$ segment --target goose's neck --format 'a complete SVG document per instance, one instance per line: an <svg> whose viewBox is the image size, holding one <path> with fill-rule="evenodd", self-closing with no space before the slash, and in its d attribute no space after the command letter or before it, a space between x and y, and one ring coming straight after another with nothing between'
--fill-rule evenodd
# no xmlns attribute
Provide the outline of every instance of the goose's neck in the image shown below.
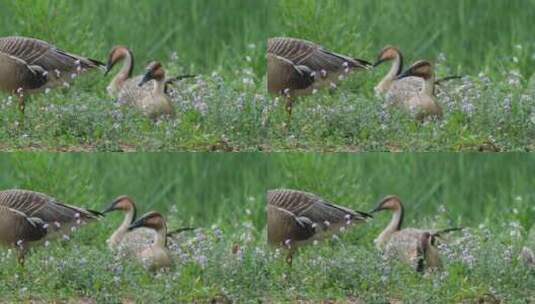
<svg viewBox="0 0 535 304"><path fill-rule="evenodd" d="M160 79L162 80L158 80L154 81L153 94L158 95L166 94L165 93L165 78Z"/></svg>
<svg viewBox="0 0 535 304"><path fill-rule="evenodd" d="M165 223L164 226L160 229L155 232L157 232L155 236L153 246L160 248L166 248L167 244L167 229Z"/></svg>
<svg viewBox="0 0 535 304"><path fill-rule="evenodd" d="M375 241L377 248L383 249L386 244L390 239L393 233L400 230L403 223L404 215L404 210L402 206L394 211L391 221L378 237Z"/></svg>
<svg viewBox="0 0 535 304"><path fill-rule="evenodd" d="M391 67L389 71L376 87L376 89L377 93L381 93L382 94L387 93L395 79L402 71L403 67L403 60L402 55L398 53L395 57L392 63Z"/></svg>
<svg viewBox="0 0 535 304"><path fill-rule="evenodd" d="M124 217L123 221L116 231L114 232L108 241L110 246L115 246L119 244L122 240L128 231L128 228L131 224L135 218L135 210L136 209L132 208L128 210L127 210Z"/></svg>
<svg viewBox="0 0 535 304"><path fill-rule="evenodd" d="M423 93L429 96L433 96L434 95L435 77L430 77L429 79L425 79L424 82Z"/></svg>
<svg viewBox="0 0 535 304"><path fill-rule="evenodd" d="M121 69L118 74L114 77L113 83L116 87L120 87L126 80L132 77L134 66L134 60L133 56L131 52L126 52L123 61L123 65Z"/></svg>

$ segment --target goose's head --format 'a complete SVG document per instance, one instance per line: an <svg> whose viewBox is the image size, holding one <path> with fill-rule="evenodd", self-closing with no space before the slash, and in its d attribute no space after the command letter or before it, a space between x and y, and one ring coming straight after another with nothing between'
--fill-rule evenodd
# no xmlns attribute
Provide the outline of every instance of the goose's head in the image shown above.
<svg viewBox="0 0 535 304"><path fill-rule="evenodd" d="M112 70L116 63L120 62L122 60L128 56L133 59L133 55L130 49L129 49L125 46L115 46L110 52L108 56L108 59L106 67L105 75L106 75Z"/></svg>
<svg viewBox="0 0 535 304"><path fill-rule="evenodd" d="M148 65L146 69L146 73L144 74L143 78L139 84L139 86L145 85L144 84L149 81L152 80L160 81L165 80L165 71L161 63L156 61L153 61Z"/></svg>
<svg viewBox="0 0 535 304"><path fill-rule="evenodd" d="M144 215L136 221L129 226L128 230L133 230L137 228L144 227L152 229L159 231L165 228L166 224L164 218L160 213L152 211Z"/></svg>
<svg viewBox="0 0 535 304"><path fill-rule="evenodd" d="M391 196L387 196L380 201L375 209L374 209L369 213L374 213L386 210L395 211L401 210L403 206L400 199L396 196L390 195Z"/></svg>
<svg viewBox="0 0 535 304"><path fill-rule="evenodd" d="M381 50L378 55L377 60L374 64L373 66L376 67L381 64L392 60L396 60L398 57L401 61L402 59L401 53L398 48L391 46L387 46Z"/></svg>
<svg viewBox="0 0 535 304"><path fill-rule="evenodd" d="M432 64L428 61L419 61L415 63L404 72L397 76L397 79L400 79L411 76L423 78L425 80L427 80L432 79L433 75L433 68Z"/></svg>
<svg viewBox="0 0 535 304"><path fill-rule="evenodd" d="M133 217L135 220L135 215L136 209L134 201L129 197L124 195L117 198L111 203L110 203L109 207L105 209L102 213L105 214L110 212L117 211L127 212L132 211L134 212L134 217Z"/></svg>

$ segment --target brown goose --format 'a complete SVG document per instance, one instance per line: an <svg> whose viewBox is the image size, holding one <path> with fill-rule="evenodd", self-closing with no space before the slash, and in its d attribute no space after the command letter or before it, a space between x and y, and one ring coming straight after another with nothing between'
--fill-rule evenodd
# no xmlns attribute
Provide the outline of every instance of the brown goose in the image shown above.
<svg viewBox="0 0 535 304"><path fill-rule="evenodd" d="M400 199L395 196L386 196L371 213L389 210L393 212L392 220L375 241L376 247L388 257L397 257L402 261L411 264L416 270L420 272L427 268L437 268L441 266L440 256L435 246L436 240L440 235L453 231L460 230L460 228L451 228L443 230L426 230L411 228L402 228L404 216L404 208Z"/></svg>
<svg viewBox="0 0 535 304"><path fill-rule="evenodd" d="M146 72L136 86L125 85L121 90L118 97L118 101L119 103L133 106L140 110L143 114L152 119L156 119L162 116L169 116L171 117L175 115L175 109L170 98L166 92L166 86L171 80L165 78L166 73L161 63L154 61L149 64L146 69ZM178 80L186 78L195 77L190 75L185 75L172 79L172 81ZM144 89L144 85L149 82L153 83L151 90Z"/></svg>
<svg viewBox="0 0 535 304"><path fill-rule="evenodd" d="M65 204L58 201L53 198L41 193L24 190L6 190L0 192L0 244L7 246L17 247L19 250L19 262L23 263L26 250L37 241L56 235L60 232L66 234L70 233L73 227L79 226L87 222L99 219L102 215L101 213Z"/></svg>
<svg viewBox="0 0 535 304"><path fill-rule="evenodd" d="M129 232L129 226L136 221L137 210L135 202L129 197L124 195L117 198L101 214L106 214L115 211L120 211L125 214L123 222L121 224L108 239L107 242L108 246L112 251L127 255L131 255L137 252L151 244L156 232L152 229L146 228L139 228ZM168 232L167 236L171 237L179 233L196 229L189 227L184 227Z"/></svg>
<svg viewBox="0 0 535 304"><path fill-rule="evenodd" d="M0 89L10 94L17 94L19 97L19 110L24 113L25 106L24 94L38 92L47 88L51 88L71 81L74 76L96 68L101 68L105 65L98 61L69 53L59 49L45 41L31 38L29 37L10 37L0 38Z"/></svg>
<svg viewBox="0 0 535 304"><path fill-rule="evenodd" d="M397 78L403 71L403 56L401 52L398 48L391 46L386 46L379 54L376 62L373 66L377 66L388 61L392 61L392 66L388 72L375 88L375 92L380 95L385 95L390 99L408 97L411 93L421 91L424 85L424 79L417 77L406 77L402 79ZM395 99L390 102L396 103Z"/></svg>
<svg viewBox="0 0 535 304"><path fill-rule="evenodd" d="M106 75L113 69L115 65L122 61L123 65L121 69L111 81L107 88L107 91L110 97L117 98L120 94L122 90L140 90L139 83L143 80L143 75L133 76L134 66L134 62L135 62L133 53L127 46L116 46L109 52L106 68ZM165 92L167 92L168 85L186 78L192 78L196 75L182 75L175 77L167 78L165 82ZM152 80L143 84L141 88L147 92L147 94L151 92L154 86L154 81Z"/></svg>
<svg viewBox="0 0 535 304"><path fill-rule="evenodd" d="M268 243L273 246L285 247L289 249L288 261L291 263L292 256L296 247L309 243L312 241L322 239L333 233L343 230L347 226L357 224L367 221L371 216L363 212L353 210L340 206L334 204L319 197L314 194L300 191L280 189L268 191L267 198L267 223Z"/></svg>
<svg viewBox="0 0 535 304"><path fill-rule="evenodd" d="M133 223L129 226L128 230L133 231L142 227L146 227L155 231L153 243L137 253L137 257L142 264L149 270L154 271L164 268L170 267L172 264L172 260L167 247L167 230L165 218L159 212L149 212Z"/></svg>
<svg viewBox="0 0 535 304"><path fill-rule="evenodd" d="M343 75L354 71L363 69L368 70L373 66L370 63L363 60L335 53L325 49L321 46L309 41L292 38L279 37L268 39L267 55L268 59L268 89L269 93L283 95L287 97L287 111L291 117L293 97L312 93L314 89L331 86L337 83Z"/></svg>
<svg viewBox="0 0 535 304"><path fill-rule="evenodd" d="M127 254L131 254L150 244L155 235L154 230L150 229L142 228L131 231L128 230L129 226L136 220L137 209L133 200L127 196L120 196L113 201L108 208L101 212L104 214L115 211L120 211L125 214L123 222L121 224L107 240L108 247L113 251L118 251Z"/></svg>
<svg viewBox="0 0 535 304"><path fill-rule="evenodd" d="M123 61L123 65L121 69L111 81L107 88L107 91L110 97L117 98L120 92L125 86L129 86L136 87L142 79L141 75L133 78L134 62L134 56L131 50L125 46L115 46L110 52L108 58L105 75L109 73L117 63ZM148 85L143 87L150 91L150 86Z"/></svg>
<svg viewBox="0 0 535 304"><path fill-rule="evenodd" d="M397 76L396 79L400 80L409 77L419 77L424 80L424 84L421 90L415 92L408 97L396 98L399 102L397 104L411 113L416 119L421 121L428 117L441 118L443 113L441 107L435 98L434 93L435 79L432 64L427 61L418 61L412 65L409 69Z"/></svg>

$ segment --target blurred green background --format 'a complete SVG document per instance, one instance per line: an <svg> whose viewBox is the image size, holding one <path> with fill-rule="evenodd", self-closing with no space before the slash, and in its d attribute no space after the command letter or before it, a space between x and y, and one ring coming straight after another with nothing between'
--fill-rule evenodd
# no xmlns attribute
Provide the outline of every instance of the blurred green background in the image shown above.
<svg viewBox="0 0 535 304"><path fill-rule="evenodd" d="M481 0L409 0L405 1L387 0L293 0L289 1L278 0L277 12L272 13L277 19L269 34L273 36L295 36L318 42L331 49L344 53L371 59L375 57L382 47L389 44L399 46L410 62L420 58L434 59L442 52L460 72L473 73L487 70L496 71L503 67L518 66L524 74L532 75L535 65L535 39L532 30L535 25L535 1ZM513 62L512 57L517 57Z"/></svg>
<svg viewBox="0 0 535 304"><path fill-rule="evenodd" d="M84 1L54 0L22 0L18 1L0 0L0 36L19 35L35 37L52 42L61 48L86 55L104 59L114 45L121 44L129 46L142 64L154 59L167 60L174 51L179 57L179 62L197 72L203 71L210 72L221 66L225 69L237 68L244 59L245 55L254 43L258 54L263 52L266 37L265 28L268 16L269 0L230 0L220 1L208 0L110 1L106 0ZM262 56L253 56L257 69L264 70Z"/></svg>
<svg viewBox="0 0 535 304"><path fill-rule="evenodd" d="M518 221L527 227L533 223L535 216L535 195L532 190L535 183L535 154L455 154L447 153L417 154L324 154L198 153L85 154L0 154L0 189L21 188L44 192L70 203L102 209L117 196L124 194L132 196L139 204L141 211L156 209L166 213L175 205L178 212L178 222L210 227L213 223L227 228L251 217L260 231L265 223L265 194L268 189L284 187L309 191L340 204L364 211L372 209L378 200L389 193L399 195L408 207L408 223L417 223L436 214L440 206L444 206L452 223L466 225L490 224L512 220Z"/></svg>

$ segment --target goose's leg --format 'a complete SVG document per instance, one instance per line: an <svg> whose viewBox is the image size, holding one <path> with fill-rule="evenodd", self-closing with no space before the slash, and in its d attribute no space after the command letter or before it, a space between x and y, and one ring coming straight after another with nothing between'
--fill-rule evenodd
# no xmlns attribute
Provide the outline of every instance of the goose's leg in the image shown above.
<svg viewBox="0 0 535 304"><path fill-rule="evenodd" d="M293 252L290 251L287 256L286 259L287 264L291 267L292 267L293 257Z"/></svg>
<svg viewBox="0 0 535 304"><path fill-rule="evenodd" d="M19 94L18 97L18 106L21 113L24 114L25 110L25 99L23 94Z"/></svg>
<svg viewBox="0 0 535 304"><path fill-rule="evenodd" d="M293 260L293 256L296 251L296 248L294 246L290 246L288 249L288 253L286 257L286 261L290 268L291 267L292 267Z"/></svg>
<svg viewBox="0 0 535 304"><path fill-rule="evenodd" d="M24 266L25 260L25 251L26 251L24 247L17 249L17 260L19 264L19 265Z"/></svg>
<svg viewBox="0 0 535 304"><path fill-rule="evenodd" d="M286 103L285 107L288 114L288 119L287 126L289 127L291 122L293 106L293 98L289 96L286 99Z"/></svg>

